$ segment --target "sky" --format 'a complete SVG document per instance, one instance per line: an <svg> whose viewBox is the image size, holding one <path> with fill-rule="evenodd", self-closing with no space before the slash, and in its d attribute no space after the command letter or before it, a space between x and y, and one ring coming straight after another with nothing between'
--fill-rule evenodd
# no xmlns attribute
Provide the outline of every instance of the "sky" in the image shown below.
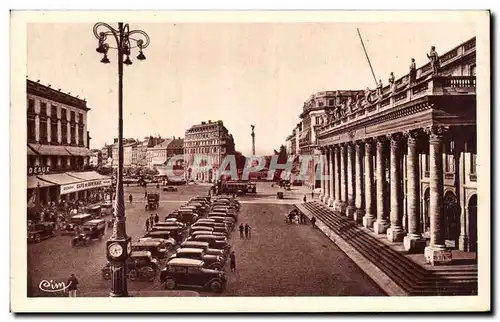
<svg viewBox="0 0 500 322"><path fill-rule="evenodd" d="M303 103L312 94L325 90L374 88L374 80L355 28L359 28L376 76L386 84L391 70L397 78L407 73L411 56L416 59L417 67L428 62L426 54L433 44L440 55L476 35L475 24L447 22L443 23L188 23L156 23L130 24L131 29L140 29L148 33L152 42L144 51L147 59L141 62L136 59L137 51L131 54L133 65L124 67L124 136L139 139L151 135L183 137L186 129L203 121L222 120L235 140L236 149L246 155L251 155L251 124L255 125L256 154L270 154L282 144L300 119ZM99 63L102 56L96 52L97 42L92 32L93 24L36 23L27 25L27 78L86 99L89 109L87 123L91 138L91 148L99 148L117 137L117 108L118 104L116 51L110 51L111 64Z"/></svg>

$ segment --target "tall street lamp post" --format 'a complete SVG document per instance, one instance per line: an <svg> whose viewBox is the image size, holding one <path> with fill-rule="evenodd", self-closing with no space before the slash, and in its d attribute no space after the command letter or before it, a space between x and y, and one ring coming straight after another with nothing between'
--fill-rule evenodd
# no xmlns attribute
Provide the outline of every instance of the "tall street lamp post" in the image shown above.
<svg viewBox="0 0 500 322"><path fill-rule="evenodd" d="M123 65L131 65L130 55L132 48L139 48L139 54L136 59L143 61L146 58L143 53L143 49L149 45L150 40L148 35L144 31L138 30L130 30L129 25L121 22L118 23L118 30L105 23L99 22L94 25L93 31L95 36L98 40L97 52L105 56L100 61L105 64L110 63L107 54L110 49L116 49L118 54L117 58L118 64L118 156L117 184L114 208L114 219L112 235L106 244L106 252L108 261L111 263L112 285L111 297L124 297L128 296L127 285L127 272L126 261L131 252L131 238L126 234L125 217L125 207L123 183L123 166L124 160L123 137ZM112 35L116 42L116 47L110 46L105 40Z"/></svg>

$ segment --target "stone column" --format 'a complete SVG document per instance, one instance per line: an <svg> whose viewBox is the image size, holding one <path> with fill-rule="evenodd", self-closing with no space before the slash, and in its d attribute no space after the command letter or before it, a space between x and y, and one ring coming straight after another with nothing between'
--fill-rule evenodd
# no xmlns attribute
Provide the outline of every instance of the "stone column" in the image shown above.
<svg viewBox="0 0 500 322"><path fill-rule="evenodd" d="M334 194L335 209L340 212L341 200L342 196L341 187L341 177L340 156L340 148L337 144L337 146L334 146L333 152L334 160L334 184L335 196Z"/></svg>
<svg viewBox="0 0 500 322"><path fill-rule="evenodd" d="M364 196L365 194L365 213L363 219L363 226L371 229L375 220L376 206L376 202L374 184L375 184L374 179L373 154L373 143L372 139L364 139L365 147L365 165L364 170L365 178L364 182L365 186Z"/></svg>
<svg viewBox="0 0 500 322"><path fill-rule="evenodd" d="M355 192L356 188L354 180L355 173L354 172L354 158L355 160L354 153L355 151L354 144L351 142L347 144L347 187L348 191L347 206L347 216L353 217L356 210L355 201Z"/></svg>
<svg viewBox="0 0 500 322"><path fill-rule="evenodd" d="M390 169L391 173L390 178L390 199L391 203L390 210L390 227L387 231L387 237L390 242L401 242L404 236L404 232L402 228L403 207L402 198L402 187L401 183L402 179L401 158L401 143L402 137L400 133L394 133L387 137L390 139Z"/></svg>
<svg viewBox="0 0 500 322"><path fill-rule="evenodd" d="M419 159L418 140L421 133L417 131L409 131L404 133L407 138L407 158L406 162L407 170L407 213L408 219L407 226L408 232L403 241L404 249L411 253L422 253L427 242L422 238L420 228L420 206L419 202L420 198L420 178Z"/></svg>
<svg viewBox="0 0 500 322"><path fill-rule="evenodd" d="M319 201L324 201L326 193L327 193L326 186L327 182L325 182L323 175L324 174L326 173L326 169L327 161L326 162L327 156L327 148L322 148L320 149L321 153L320 163L321 167L321 176L322 174L321 181L321 191L319 197Z"/></svg>
<svg viewBox="0 0 500 322"><path fill-rule="evenodd" d="M339 211L344 214L346 213L347 202L348 198L347 178L346 163L346 145L341 143L340 148L340 180L341 198Z"/></svg>
<svg viewBox="0 0 500 322"><path fill-rule="evenodd" d="M330 160L329 152L329 148L325 148L324 151L323 157L321 161L323 170L321 174L321 181L323 185L323 200L326 204L327 203L330 197L329 193L330 191L329 185L330 183L328 179L328 175L330 175L329 166L329 158Z"/></svg>
<svg viewBox="0 0 500 322"><path fill-rule="evenodd" d="M429 246L425 247L424 255L428 263L432 265L445 264L451 262L451 252L446 249L444 242L444 238L442 230L443 218L443 199L444 189L443 166L443 133L446 128L439 126L433 126L426 129L429 136L429 140L430 146L429 150L430 172L430 195L429 206L430 228L430 242Z"/></svg>
<svg viewBox="0 0 500 322"><path fill-rule="evenodd" d="M376 234L385 234L389 225L386 216L387 209L384 200L387 196L384 194L386 186L385 170L386 166L386 159L384 153L385 153L386 137L377 137L377 149L376 164L377 162L376 171L376 186L377 208L377 218L373 225L373 229Z"/></svg>
<svg viewBox="0 0 500 322"><path fill-rule="evenodd" d="M357 222L362 222L362 219L365 213L364 180L364 175L363 177L364 171L363 167L364 155L364 145L361 143L356 143L355 149L356 153L355 158L355 185L356 189L355 194L355 204L356 210L354 216L354 220Z"/></svg>
<svg viewBox="0 0 500 322"><path fill-rule="evenodd" d="M332 206L335 199L335 186L334 188L335 183L334 180L335 176L334 169L334 165L336 162L334 159L335 155L333 146L332 148L331 146L328 152L329 157L328 168L329 178L328 176L329 186L329 199L324 202L326 202L328 206Z"/></svg>

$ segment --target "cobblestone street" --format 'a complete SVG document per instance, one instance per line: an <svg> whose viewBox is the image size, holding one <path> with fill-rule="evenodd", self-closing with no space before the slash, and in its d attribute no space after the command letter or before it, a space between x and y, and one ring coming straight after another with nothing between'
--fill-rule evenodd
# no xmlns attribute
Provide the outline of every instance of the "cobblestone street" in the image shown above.
<svg viewBox="0 0 500 322"><path fill-rule="evenodd" d="M247 223L253 228L250 240L240 239L237 228L232 232L231 242L236 253L237 263L237 272L231 272L226 268L228 283L226 291L220 295L201 291L201 296L338 296L383 295L382 291L343 253L318 230L308 225L285 225L285 215L292 207L291 203L297 202L304 194L305 188L300 187L286 193L287 199L277 201L275 195L279 188L271 188L269 184L259 184L257 197L241 197L240 223ZM95 241L87 247L71 247L70 236L59 236L34 244L28 244L28 295L33 296L49 296L54 294L43 293L38 286L42 280L65 281L71 272L75 274L80 280L79 290L80 294L88 294L110 290L110 282L102 279L100 270L106 262L105 251L105 239L109 237L110 229L102 241ZM144 210L144 188L128 187L126 191L126 199L131 192L134 197L133 205L127 204L127 232L135 240L144 234L144 222L151 212ZM178 192L161 192L160 208L156 211L162 218L193 196L208 190L208 186L180 186ZM158 280L153 283L135 281L128 284L128 290L162 290ZM157 189L150 187L149 192Z"/></svg>

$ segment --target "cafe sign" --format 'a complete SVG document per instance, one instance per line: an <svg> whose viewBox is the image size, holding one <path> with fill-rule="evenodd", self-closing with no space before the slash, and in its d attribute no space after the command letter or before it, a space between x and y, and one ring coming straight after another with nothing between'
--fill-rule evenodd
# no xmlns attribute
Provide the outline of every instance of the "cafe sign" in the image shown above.
<svg viewBox="0 0 500 322"><path fill-rule="evenodd" d="M27 170L27 174L30 175L35 175L44 174L50 171L50 167L46 166L28 166Z"/></svg>
<svg viewBox="0 0 500 322"><path fill-rule="evenodd" d="M112 185L111 184L111 179L99 179L97 180L92 180L81 182L61 185L60 190L61 188L60 193L61 195L90 189L108 186Z"/></svg>

